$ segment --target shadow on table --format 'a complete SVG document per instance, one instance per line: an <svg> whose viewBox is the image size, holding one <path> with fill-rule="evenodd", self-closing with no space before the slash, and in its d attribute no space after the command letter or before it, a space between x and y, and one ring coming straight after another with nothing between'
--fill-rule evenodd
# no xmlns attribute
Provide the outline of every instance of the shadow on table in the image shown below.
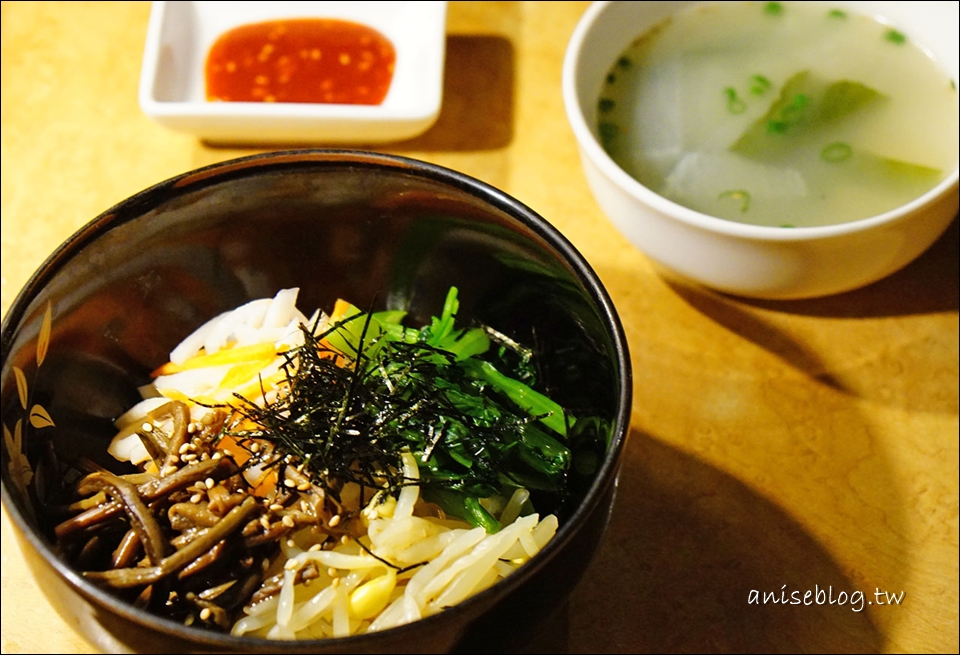
<svg viewBox="0 0 960 655"><path fill-rule="evenodd" d="M862 590L867 596L850 597L856 590L824 548L782 510L734 478L645 434L632 432L630 446L633 456L625 459L613 519L603 545L561 617L523 652L616 653L655 652L850 652L873 653L882 651L885 641L868 616L874 590ZM775 595L778 602L763 601L764 593ZM803 604L805 591L810 591L809 604ZM792 604L794 590L801 604Z"/></svg>
<svg viewBox="0 0 960 655"><path fill-rule="evenodd" d="M960 308L960 219L955 217L944 233L918 258L899 271L866 287L845 293L821 298L787 301L770 301L743 299L736 300L755 307L786 313L834 318L855 317L867 318L876 317L915 315L942 312L958 312Z"/></svg>
<svg viewBox="0 0 960 655"><path fill-rule="evenodd" d="M864 319L942 314L956 315L960 306L960 230L956 218L943 235L919 258L899 272L864 288L830 297L793 301L764 301L733 297L683 283L665 274L665 279L672 289L692 307L715 322L777 356L798 370L833 388L856 397L877 399L888 405L896 405L916 410L956 415L958 409L957 378L949 362L956 359L957 329L931 329L909 341L897 342L896 364L903 370L926 370L930 375L901 378L894 374L855 375L857 366L883 366L881 361L865 362L852 355L848 363L852 370L830 369L818 354L795 335L785 331L772 322L777 313L817 318ZM838 335L850 340L855 333L868 340L873 330L868 320L860 328L858 323L849 323Z"/></svg>
<svg viewBox="0 0 960 655"><path fill-rule="evenodd" d="M514 48L509 40L500 36L473 35L467 36L453 35L447 37L442 103L440 113L435 123L423 134L407 140L386 143L345 145L340 144L308 142L284 145L282 149L313 148L349 148L401 154L412 151L477 152L506 148L513 139L515 62ZM205 142L199 158L194 164L200 166L221 160L224 153L234 149L234 156L278 149L268 145L221 144Z"/></svg>
<svg viewBox="0 0 960 655"><path fill-rule="evenodd" d="M440 114L435 124L420 137L389 145L390 151L480 151L493 150L507 147L513 139L515 60L514 50L510 41L503 37L478 35L451 35L447 40L443 98Z"/></svg>

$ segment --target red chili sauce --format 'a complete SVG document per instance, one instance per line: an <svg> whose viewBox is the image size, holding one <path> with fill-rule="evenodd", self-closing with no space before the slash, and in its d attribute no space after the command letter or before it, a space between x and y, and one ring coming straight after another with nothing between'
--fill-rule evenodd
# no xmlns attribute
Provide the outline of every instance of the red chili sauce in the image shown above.
<svg viewBox="0 0 960 655"><path fill-rule="evenodd" d="M343 20L318 18L275 20L239 26L222 34L211 47L206 62L205 74L207 99L213 101L323 103L377 105L383 102L392 81L396 57L394 45L383 35L369 26Z"/></svg>

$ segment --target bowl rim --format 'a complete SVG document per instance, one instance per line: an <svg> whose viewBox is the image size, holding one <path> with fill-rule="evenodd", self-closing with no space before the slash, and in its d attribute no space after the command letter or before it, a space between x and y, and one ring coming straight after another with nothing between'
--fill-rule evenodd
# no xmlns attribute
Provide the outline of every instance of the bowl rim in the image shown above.
<svg viewBox="0 0 960 655"><path fill-rule="evenodd" d="M575 536L575 523L600 508L597 502L611 485L615 489L623 452L629 435L632 404L632 367L625 331L612 300L593 268L571 242L541 215L513 196L465 173L436 164L404 156L341 148L312 148L275 151L244 156L196 168L161 181L113 205L70 236L48 256L20 290L2 320L2 367L6 374L12 342L33 299L48 279L90 242L116 225L125 208L137 206L138 210L119 224L144 216L143 209L159 202L160 194L177 194L220 181L291 166L387 168L391 173L416 176L466 192L514 218L555 249L583 286L611 341L618 376L617 405L609 448L602 464L583 499L540 553L504 580L439 613L385 630L336 638L287 641L219 633L189 626L135 607L85 579L78 571L59 558L51 544L35 532L8 489L6 467L2 472L0 494L5 512L19 536L78 593L128 620L146 626L155 631L199 645L216 648L269 650L284 647L293 652L307 652L314 647L361 647L395 636L402 640L404 634L449 622L456 614L476 618L484 604L497 597L505 596L541 571Z"/></svg>
<svg viewBox="0 0 960 655"><path fill-rule="evenodd" d="M577 89L577 78L584 43L610 5L624 4L618 0L596 0L589 5L577 23L567 44L562 65L561 82L563 101L569 124L578 144L581 157L587 159L620 190L664 216L693 228L730 237L767 242L804 242L838 238L906 220L916 212L936 203L945 196L958 191L960 178L960 159L948 175L935 186L920 196L894 209L872 216L845 222L818 226L801 226L786 228L737 222L717 217L688 208L658 194L625 172L604 150L587 121Z"/></svg>

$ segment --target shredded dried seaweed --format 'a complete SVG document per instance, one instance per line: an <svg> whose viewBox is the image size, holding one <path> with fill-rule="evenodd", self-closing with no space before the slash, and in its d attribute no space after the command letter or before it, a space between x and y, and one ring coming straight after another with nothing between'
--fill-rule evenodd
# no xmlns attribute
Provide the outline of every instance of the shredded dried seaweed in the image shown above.
<svg viewBox="0 0 960 655"><path fill-rule="evenodd" d="M413 481L402 478L401 452L410 450L419 458L422 491L455 492L469 498L485 498L510 488L525 487L562 493L571 460L570 450L561 442L572 420L562 409L522 380L533 380L530 354L503 335L482 325L466 330L453 328L456 305L454 288L446 314L420 329L405 328L393 323L380 323L377 315L357 313L332 325L319 335L303 325L304 345L286 354L286 381L276 399L262 406L240 396L238 413L258 428L227 431L240 442L251 440L272 442L283 456L281 464L296 466L334 497L349 482L390 493ZM502 374L491 361L504 365L503 350L514 352L515 369ZM499 348L490 349L491 338Z"/></svg>

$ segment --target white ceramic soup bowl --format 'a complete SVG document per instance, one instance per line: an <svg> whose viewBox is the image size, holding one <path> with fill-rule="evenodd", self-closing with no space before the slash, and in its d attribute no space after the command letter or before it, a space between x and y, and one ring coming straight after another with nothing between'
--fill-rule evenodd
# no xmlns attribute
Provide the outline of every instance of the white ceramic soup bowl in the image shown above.
<svg viewBox="0 0 960 655"><path fill-rule="evenodd" d="M668 273L729 294L765 299L796 299L830 295L860 288L895 272L922 254L947 228L958 213L958 170L957 166L933 189L896 209L867 218L825 226L784 229L729 221L688 209L650 190L618 166L599 143L597 128L597 105L601 89L610 67L629 44L648 29L693 2L593 2L576 27L567 47L562 76L563 101L577 143L587 182L599 206L625 237ZM958 3L949 2L833 2L829 6L881 17L921 46L955 81L958 76Z"/></svg>

